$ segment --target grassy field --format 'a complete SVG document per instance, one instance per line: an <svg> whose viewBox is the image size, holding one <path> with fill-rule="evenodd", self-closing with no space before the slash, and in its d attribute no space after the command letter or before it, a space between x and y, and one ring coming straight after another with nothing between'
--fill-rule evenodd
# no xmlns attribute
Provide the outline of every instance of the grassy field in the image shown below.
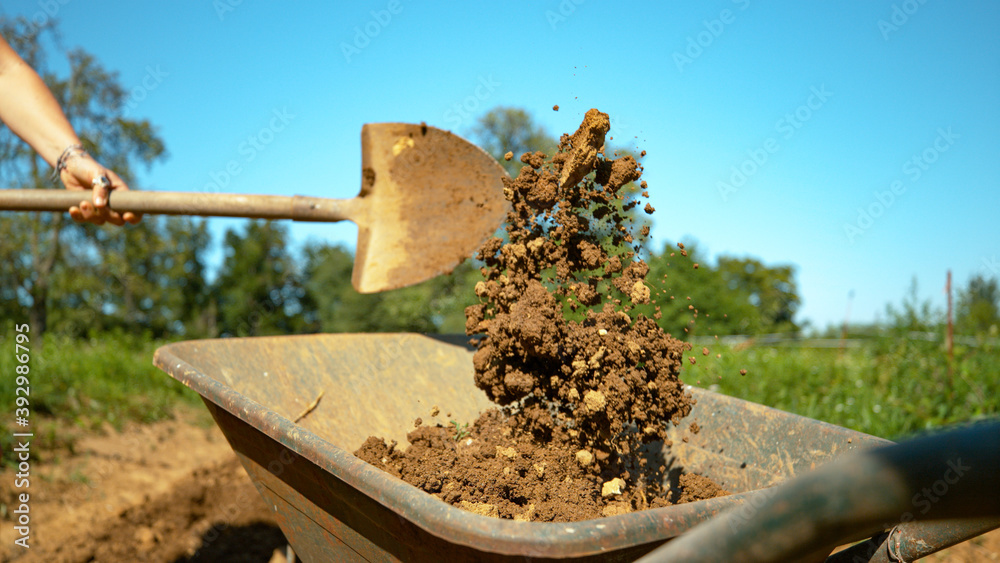
<svg viewBox="0 0 1000 563"><path fill-rule="evenodd" d="M31 341L30 362L30 397L32 414L57 416L83 426L110 424L118 428L126 421L150 422L169 416L177 400L197 402L198 396L152 365L153 351L163 343L125 335L107 335L93 340L75 340L57 337L46 338L42 347L35 341ZM0 349L10 351L0 356L0 407L13 415L15 378L14 342L8 337L0 341Z"/></svg>
<svg viewBox="0 0 1000 563"><path fill-rule="evenodd" d="M35 440L42 448L66 444L64 436L108 426L119 428L128 421L150 422L170 417L178 402L201 403L198 395L175 381L151 364L154 349L165 343L126 335L107 335L93 340L68 339L61 337L46 337L42 346L33 337L29 342L29 391L31 431L35 431ZM0 399L1 427L15 429L16 372L15 342L10 330L0 342ZM12 438L11 431L0 434L0 448L9 453Z"/></svg>
<svg viewBox="0 0 1000 563"><path fill-rule="evenodd" d="M896 439L924 429L1000 414L1000 349L993 347L957 347L953 375L949 376L947 357L937 343L885 337L867 340L862 346L845 350L755 346L742 349L715 345L708 356L702 355L700 346L690 353L698 359L695 365L686 364L682 377L687 383L715 389L719 392L882 437ZM198 396L150 364L154 350L164 343L118 333L86 341L49 337L41 348L32 340L30 355L30 394L32 422L48 421L40 440L42 444L58 442L57 434L68 428L86 431L109 426L119 428L128 421L150 422L171 416L177 402L200 403ZM0 408L4 427L14 428L16 362L12 337L0 341L0 375ZM0 446L9 451L10 431L0 435Z"/></svg>
<svg viewBox="0 0 1000 563"><path fill-rule="evenodd" d="M995 347L955 347L955 362L950 377L947 358L939 343L899 338L881 337L865 341L861 347L843 350L784 347L750 347L742 350L719 346L712 349L709 356L702 356L700 347L692 353L699 359L696 365L685 364L684 382L715 389L719 392L882 437L896 439L933 427L1000 414L1000 350ZM748 370L745 376L740 375L741 368Z"/></svg>

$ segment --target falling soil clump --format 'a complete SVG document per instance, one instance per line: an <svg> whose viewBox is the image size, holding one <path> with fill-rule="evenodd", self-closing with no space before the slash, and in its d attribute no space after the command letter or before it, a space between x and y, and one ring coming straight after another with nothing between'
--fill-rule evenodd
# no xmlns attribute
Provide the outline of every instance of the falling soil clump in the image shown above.
<svg viewBox="0 0 1000 563"><path fill-rule="evenodd" d="M479 253L484 278L474 289L481 302L466 309L466 333L475 337L475 382L498 407L486 411L469 427L419 426L408 435L409 448L403 449L371 436L355 455L452 504L480 514L518 520L570 521L607 516L727 494L704 476L686 475L668 483L664 446L670 447L665 421L677 422L691 412L692 400L677 377L689 345L669 336L645 313L655 305L646 277L650 269L640 257L641 243L650 230L634 215L642 166L630 155L608 160L604 140L610 128L609 116L592 108L575 134L562 136L558 151L550 158L540 152L522 154L523 167L515 179L505 181L505 195L512 205L504 237L488 240Z"/></svg>

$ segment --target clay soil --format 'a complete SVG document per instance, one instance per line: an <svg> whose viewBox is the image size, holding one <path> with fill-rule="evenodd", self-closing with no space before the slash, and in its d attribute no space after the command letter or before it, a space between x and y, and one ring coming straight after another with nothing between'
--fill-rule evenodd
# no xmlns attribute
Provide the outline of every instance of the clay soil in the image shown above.
<svg viewBox="0 0 1000 563"><path fill-rule="evenodd" d="M694 405L678 377L687 345L663 332L656 322L660 315L646 277L650 269L641 257L642 243L650 230L640 217L656 210L639 200L649 196L640 165L633 156L607 154L604 141L610 129L610 116L592 108L574 134L562 136L557 154L525 153L519 159L525 164L516 179L505 181L504 193L511 205L504 237L491 238L479 252L484 279L474 289L481 302L466 309L467 331L479 349L474 357L475 383L496 405L468 428L416 425L405 448L371 436L355 455L452 504L483 515L526 521L572 521L620 514L728 494L707 478L686 473L668 484L662 451L668 446L665 421L678 422Z"/></svg>

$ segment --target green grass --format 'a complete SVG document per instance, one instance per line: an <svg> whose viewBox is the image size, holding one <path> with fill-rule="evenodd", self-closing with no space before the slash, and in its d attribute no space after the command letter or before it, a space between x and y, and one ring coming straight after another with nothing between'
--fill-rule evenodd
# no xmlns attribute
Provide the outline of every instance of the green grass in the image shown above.
<svg viewBox="0 0 1000 563"><path fill-rule="evenodd" d="M957 346L953 377L949 377L947 360L939 344L883 336L869 340L862 347L844 350L757 346L741 350L715 345L708 356L702 356L700 346L688 354L697 357L696 365L685 364L683 381L704 387L716 385L718 392L893 440L940 425L963 422L1000 413L1000 348L986 346L975 348ZM197 395L151 365L154 350L166 342L154 342L139 336L116 334L85 340L51 336L41 348L33 337L30 343L31 417L36 429L36 439L45 444L73 447L71 441L65 444L67 430L90 431L108 425L118 428L131 421L146 423L171 417L178 403L201 404ZM0 427L14 428L15 366L13 331L9 330L0 340L0 367ZM10 431L0 435L3 451L10 451Z"/></svg>
<svg viewBox="0 0 1000 563"><path fill-rule="evenodd" d="M74 430L90 431L108 424L119 429L126 423L132 421L147 423L170 417L179 402L200 403L199 396L153 366L152 359L154 350L164 343L127 335L117 334L86 340L54 336L45 338L42 347L35 336L29 340L30 418L36 440L49 445L62 444L60 434L72 434ZM0 414L3 418L2 427L15 429L15 406L16 368L14 332L10 330L0 338ZM0 437L4 452L10 452L10 432L4 432Z"/></svg>
<svg viewBox="0 0 1000 563"><path fill-rule="evenodd" d="M939 344L897 338L881 337L866 342L862 347L845 350L842 355L838 349L815 349L784 347L754 347L738 350L715 345L709 356L702 356L700 346L691 355L697 356L698 362L693 366L686 363L682 379L687 383L705 387L717 385L718 392L885 438L896 439L930 428L1000 414L1000 351L995 347L968 348L956 346L954 372L949 378L947 357ZM741 369L747 369L747 376L739 375Z"/></svg>

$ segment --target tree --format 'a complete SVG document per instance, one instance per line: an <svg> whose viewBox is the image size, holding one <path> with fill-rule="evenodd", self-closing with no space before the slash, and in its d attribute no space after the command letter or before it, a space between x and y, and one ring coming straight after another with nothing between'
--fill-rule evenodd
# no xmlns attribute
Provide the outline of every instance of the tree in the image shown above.
<svg viewBox="0 0 1000 563"><path fill-rule="evenodd" d="M536 124L530 114L522 108L500 106L491 110L480 118L473 130L473 137L480 146L500 162L512 177L516 177L523 164L518 160L523 153L538 151L551 155L558 146L558 142L545 131L543 127ZM504 160L504 154L511 151L514 156L510 161Z"/></svg>
<svg viewBox="0 0 1000 563"><path fill-rule="evenodd" d="M166 273L165 280L171 291L164 304L172 313L171 317L173 321L172 332L190 337L213 337L217 335L216 318L210 299L210 286L206 278L206 253L211 243L207 220L202 219L198 220L186 217L169 217L164 226L170 252L163 262Z"/></svg>
<svg viewBox="0 0 1000 563"><path fill-rule="evenodd" d="M970 278L967 287L959 292L956 310L956 324L961 332L976 334L985 334L998 329L994 328L1000 325L1000 289L996 278L988 278L979 273Z"/></svg>
<svg viewBox="0 0 1000 563"><path fill-rule="evenodd" d="M470 260L460 264L452 273L434 278L413 286L375 294L359 294L350 284L353 258L343 247L324 244L310 244L305 249L305 295L303 301L303 314L310 320L315 320L323 332L386 332L459 333L464 332L465 321L464 308L478 301L473 290L475 283L482 278Z"/></svg>
<svg viewBox="0 0 1000 563"><path fill-rule="evenodd" d="M305 321L300 300L306 294L287 248L287 229L281 222L252 220L247 222L242 235L231 228L225 233L223 247L225 257L219 274L211 289L218 307L218 329L222 335L241 336L306 333L313 329Z"/></svg>
<svg viewBox="0 0 1000 563"><path fill-rule="evenodd" d="M794 268L790 266L766 266L758 260L751 258L720 257L717 266L723 280L724 290L740 295L756 309L758 321L751 324L750 331L764 333L787 332L798 332L799 327L793 318L801 303L794 278Z"/></svg>
<svg viewBox="0 0 1000 563"><path fill-rule="evenodd" d="M15 20L0 20L0 32L28 64L38 71L56 98L86 148L95 158L116 171L127 183L133 183L132 166L138 163L149 164L165 155L165 147L149 121L129 120L122 117L126 93L119 83L116 73L106 71L87 52L77 49L68 52L69 77L59 78L47 71L44 36L56 37L52 20L40 27L22 17ZM79 225L66 220L64 214L37 214L11 214L0 225L0 278L6 313L20 316L24 308L28 308L28 321L35 333L44 333L49 326L49 317L56 296L65 303L64 307L87 302L91 297L93 283L104 283L92 269L98 259L90 242L98 244L107 239L107 230L93 225ZM48 179L49 167L42 159L4 127L0 132L0 184L11 189L46 189L57 188ZM75 257L74 270L68 270L67 256Z"/></svg>
<svg viewBox="0 0 1000 563"><path fill-rule="evenodd" d="M79 336L110 330L138 333L146 332L155 337L176 335L195 336L212 336L213 319L208 318L209 306L204 254L210 242L206 222L185 217L147 216L141 223L124 230L98 230L105 236L98 242L82 236L65 244L74 251L66 253L53 276L52 285L55 289L49 299L49 328L57 332Z"/></svg>
<svg viewBox="0 0 1000 563"><path fill-rule="evenodd" d="M648 260L651 273L647 276L663 315L658 322L662 328L678 337L689 335L760 334L798 331L799 326L793 319L800 302L794 278L794 269L790 266L767 266L755 259L720 256L716 267L709 263L696 244L672 245L668 243L660 254L653 254Z"/></svg>
<svg viewBox="0 0 1000 563"><path fill-rule="evenodd" d="M667 242L660 253L655 253L647 259L650 269L647 279L661 313L658 323L665 331L681 339L692 335L745 334L750 331L750 321L754 316L753 308L747 303L734 298L734 294L725 291L722 277L711 266L696 244L688 243L682 249ZM694 269L696 263L700 266Z"/></svg>

